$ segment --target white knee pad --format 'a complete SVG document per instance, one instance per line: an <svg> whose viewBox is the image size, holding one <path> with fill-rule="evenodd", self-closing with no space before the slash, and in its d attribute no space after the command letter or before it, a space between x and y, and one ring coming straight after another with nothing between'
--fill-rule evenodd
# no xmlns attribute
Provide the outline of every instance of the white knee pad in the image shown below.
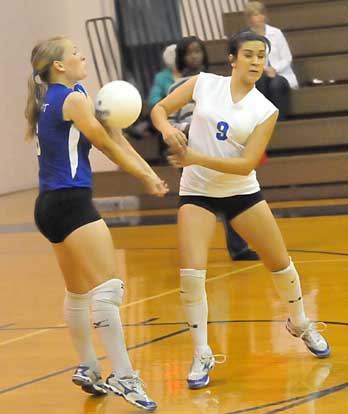
<svg viewBox="0 0 348 414"><path fill-rule="evenodd" d="M278 271L272 271L272 274L275 275L279 275L286 274L293 271L296 271L294 264L291 257L289 256L289 263L288 267L285 268Z"/></svg>
<svg viewBox="0 0 348 414"><path fill-rule="evenodd" d="M118 279L111 279L98 286L91 290L90 293L92 298L92 302L93 310L101 310L108 309L112 305L120 306L122 303L124 292L124 284L122 280Z"/></svg>
<svg viewBox="0 0 348 414"><path fill-rule="evenodd" d="M302 300L302 294L300 280L298 273L295 266L290 257L289 256L290 262L289 266L284 269L272 273L273 277L273 281L276 288L280 297L290 303L294 303L298 302Z"/></svg>
<svg viewBox="0 0 348 414"><path fill-rule="evenodd" d="M206 297L205 285L206 277L206 270L186 269L180 269L180 281L181 279L180 293L182 301L185 305L193 306L201 303Z"/></svg>
<svg viewBox="0 0 348 414"><path fill-rule="evenodd" d="M81 311L86 309L89 310L89 293L83 294L79 294L73 293L69 291L66 288L65 292L64 307L64 309L68 310L77 311Z"/></svg>

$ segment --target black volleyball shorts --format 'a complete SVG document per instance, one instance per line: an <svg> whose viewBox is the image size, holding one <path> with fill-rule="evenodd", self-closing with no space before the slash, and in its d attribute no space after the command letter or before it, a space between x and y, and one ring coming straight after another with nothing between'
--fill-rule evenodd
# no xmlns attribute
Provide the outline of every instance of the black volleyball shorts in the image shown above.
<svg viewBox="0 0 348 414"><path fill-rule="evenodd" d="M254 205L264 200L263 193L259 191L251 194L238 195L227 197L211 197L195 195L184 196L180 196L179 201L179 207L186 204L191 204L196 205L205 209L211 212L216 215L221 214L225 215L229 221L234 218Z"/></svg>
<svg viewBox="0 0 348 414"><path fill-rule="evenodd" d="M61 243L70 234L78 228L84 225L101 219L100 215L93 204L92 199L92 192L90 188L85 188L78 187L74 188L67 188L44 192L40 193L36 200L34 216L36 225L41 233L52 243Z"/></svg>

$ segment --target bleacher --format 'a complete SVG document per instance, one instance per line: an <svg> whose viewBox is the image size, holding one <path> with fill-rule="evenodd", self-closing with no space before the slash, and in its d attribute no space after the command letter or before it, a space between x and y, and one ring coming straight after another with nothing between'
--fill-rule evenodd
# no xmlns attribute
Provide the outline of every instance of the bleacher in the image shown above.
<svg viewBox="0 0 348 414"><path fill-rule="evenodd" d="M258 169L258 178L263 187L267 199L271 201L278 200L348 197L348 46L348 0L263 0L267 7L270 24L280 28L284 33L288 41L294 58L293 65L300 84L300 89L291 91L291 108L289 120L277 124L275 132L269 147L269 161ZM212 71L219 74L230 75L230 68L227 61L227 39L206 41ZM223 22L226 38L245 26L242 12L232 12L223 14ZM167 178L173 194L166 202L160 201L166 208L176 198L174 194L178 188L179 172L173 169L168 173L169 167L159 167L162 175ZM153 151L147 143L133 142L140 152L151 161ZM123 179L133 184L122 187L132 188L141 195L143 190L130 178L123 175ZM106 195L100 177L96 174L96 193ZM316 78L323 80L323 85L315 85L311 82ZM122 195L122 188L115 190L115 195ZM146 207L151 207L147 201Z"/></svg>
<svg viewBox="0 0 348 414"><path fill-rule="evenodd" d="M301 87L291 92L291 108L289 121L278 123L269 148L270 161L258 170L258 176L268 199L275 200L329 197L342 197L348 194L346 170L345 166L348 161L348 26L348 1L344 0L329 1L317 0L300 1L282 0L266 0L270 24L280 28L284 32L294 57L293 66ZM244 26L243 12L223 14L224 31L227 37ZM227 74L224 62L220 53L214 53L220 45L210 44L209 51L211 60L214 64L214 69L219 73ZM311 82L316 78L326 82L322 85L315 85Z"/></svg>

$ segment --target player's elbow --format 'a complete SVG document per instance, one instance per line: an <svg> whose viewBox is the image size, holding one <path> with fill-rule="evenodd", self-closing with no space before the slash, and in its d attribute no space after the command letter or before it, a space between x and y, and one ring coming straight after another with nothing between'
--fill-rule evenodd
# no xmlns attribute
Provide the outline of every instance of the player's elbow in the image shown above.
<svg viewBox="0 0 348 414"><path fill-rule="evenodd" d="M239 175L246 176L247 176L253 171L254 167L253 163L250 160L244 159L243 158L242 162L239 167Z"/></svg>
<svg viewBox="0 0 348 414"><path fill-rule="evenodd" d="M239 174L245 176L247 176L253 172L258 166L260 162L259 158L255 156L250 154L248 155L244 154L243 156L242 154L241 161L239 166L240 170Z"/></svg>
<svg viewBox="0 0 348 414"><path fill-rule="evenodd" d="M244 176L248 176L253 170L253 168L244 168L242 169L241 170L240 175Z"/></svg>
<svg viewBox="0 0 348 414"><path fill-rule="evenodd" d="M167 116L169 116L169 114L164 105L162 105L162 101L158 101L153 107L150 114L152 120L154 120L154 117L159 114L164 114Z"/></svg>
<svg viewBox="0 0 348 414"><path fill-rule="evenodd" d="M151 110L150 113L151 120L154 121L154 117L155 117L159 110L159 105L160 107L159 103L157 103L153 105Z"/></svg>

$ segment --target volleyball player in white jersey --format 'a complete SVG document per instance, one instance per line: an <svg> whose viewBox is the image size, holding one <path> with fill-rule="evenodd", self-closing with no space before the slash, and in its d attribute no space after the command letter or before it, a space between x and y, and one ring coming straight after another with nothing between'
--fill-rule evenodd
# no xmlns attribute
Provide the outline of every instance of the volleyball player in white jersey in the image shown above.
<svg viewBox="0 0 348 414"><path fill-rule="evenodd" d="M89 159L89 150L93 144L112 161L143 182L148 192L161 197L169 190L146 162L137 154L120 132L115 131L112 138L95 117L92 102L79 82L86 77L86 59L66 37L55 37L39 43L32 51L31 60L33 72L28 81L28 97L25 115L28 121L27 140L36 139L38 147L40 193L35 204L35 221L41 233L51 242L64 277L66 286L64 309L65 320L81 362L71 379L86 392L98 395L106 393L106 389L124 397L129 402L151 412L158 406L145 393L138 372L134 371L128 356L119 311L123 296L124 284L118 277L114 254L114 248L109 230L92 203L92 175ZM103 385L98 360L93 346L90 325L90 305L92 309L93 322L112 365L112 372Z"/></svg>
<svg viewBox="0 0 348 414"><path fill-rule="evenodd" d="M180 206L178 214L181 296L193 337L195 348L192 366L187 379L189 388L201 388L209 383L209 371L214 367L215 361L207 339L207 322L208 310L205 286L208 248L216 226L216 214L221 211L228 214L234 229L249 243L253 246L265 265L272 273L274 284L280 296L288 305L289 318L285 326L291 334L302 339L311 353L321 359L330 355L330 348L327 342L316 330L305 314L299 277L295 267L287 252L280 230L260 190L255 171L271 137L278 115L277 108L255 88L255 83L262 75L266 57L266 48L271 46L266 38L253 32L244 32L233 37L229 44L229 58L232 68L231 77L225 77L203 73L193 77L156 105L152 111L152 120L173 152L170 161L175 166L184 168L180 184ZM183 134L168 122L168 116L192 100L196 104L189 132L188 142Z"/></svg>

